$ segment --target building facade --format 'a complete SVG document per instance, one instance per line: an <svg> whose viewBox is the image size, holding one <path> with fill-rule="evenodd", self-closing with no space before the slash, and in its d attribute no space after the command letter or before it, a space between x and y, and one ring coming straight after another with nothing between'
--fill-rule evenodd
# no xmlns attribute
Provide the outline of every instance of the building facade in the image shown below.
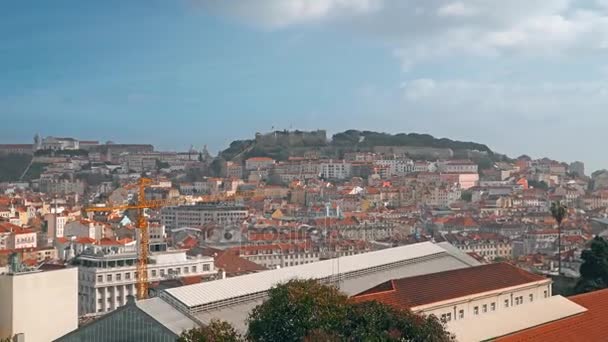
<svg viewBox="0 0 608 342"><path fill-rule="evenodd" d="M75 262L78 266L78 311L80 315L91 314L102 314L116 309L127 303L127 296L136 295L137 269L137 244L133 242L126 245L114 244L116 245L91 246L76 258ZM209 276L216 273L212 257L189 257L184 250L171 250L173 251L151 252L148 264L148 279L152 282L183 277L202 276Z"/></svg>
<svg viewBox="0 0 608 342"><path fill-rule="evenodd" d="M196 205L187 205L171 207L166 207L161 210L161 223L169 230L184 227L195 227L210 223L223 224L235 224L243 222L249 215L247 207L237 206L214 205L204 204L198 204Z"/></svg>

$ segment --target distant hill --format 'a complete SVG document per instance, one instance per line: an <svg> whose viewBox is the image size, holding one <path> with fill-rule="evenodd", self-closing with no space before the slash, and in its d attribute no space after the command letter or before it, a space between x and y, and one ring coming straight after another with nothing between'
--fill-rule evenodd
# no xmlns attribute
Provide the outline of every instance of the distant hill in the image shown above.
<svg viewBox="0 0 608 342"><path fill-rule="evenodd" d="M0 155L0 182L13 181L17 181L22 174L30 163L32 159L32 155L20 154L7 154L3 155Z"/></svg>
<svg viewBox="0 0 608 342"><path fill-rule="evenodd" d="M487 145L474 142L466 142L453 140L445 138L436 138L428 134L408 133L391 134L368 131L349 130L340 133L334 134L330 141L326 138L324 130L310 132L294 131L277 131L264 134L256 134L255 139L239 140L232 142L229 147L220 153L220 157L226 160L241 161L250 157L268 156L278 160L286 160L291 156L303 156L306 152L313 151L319 152L323 157L340 158L347 152L358 151L387 151L398 150L422 160L426 153L428 159L449 157L456 158L470 158L482 164L487 164L492 161L510 160L505 156L495 153Z"/></svg>
<svg viewBox="0 0 608 342"><path fill-rule="evenodd" d="M445 138L436 138L428 134L408 133L401 133L393 135L386 133L381 133L370 131L347 130L345 132L334 134L332 138L332 144L338 146L350 146L354 145L371 147L378 146L410 146L421 147L448 148L454 150L467 150L492 153L489 147L483 144L468 142L456 141Z"/></svg>

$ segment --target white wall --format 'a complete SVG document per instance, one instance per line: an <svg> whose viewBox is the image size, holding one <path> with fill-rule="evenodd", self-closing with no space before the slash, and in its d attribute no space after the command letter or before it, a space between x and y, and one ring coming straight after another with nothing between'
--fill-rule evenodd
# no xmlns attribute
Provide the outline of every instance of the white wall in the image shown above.
<svg viewBox="0 0 608 342"><path fill-rule="evenodd" d="M78 288L77 283L77 268L67 268L65 269L42 272L23 273L15 275L0 275L0 301L2 307L0 311L0 337L13 336L22 332L26 342L49 342L76 329L78 324L77 303Z"/></svg>
<svg viewBox="0 0 608 342"><path fill-rule="evenodd" d="M439 303L435 303L423 306L411 308L413 312L428 315L432 314L441 319L444 314L451 313L451 320L462 320L459 316L460 310L464 310L464 319L474 319L478 317L492 313L491 304L495 302L495 311L508 310L513 307L530 304L530 295L533 294L533 302L546 299L543 292L547 290L547 298L551 296L551 280L544 281L485 293L481 293L463 298L458 298ZM516 297L522 297L523 301L520 305L516 305ZM487 312L483 312L483 305L487 305ZM505 308L505 300L508 300L509 306ZM478 315L475 314L475 307L478 307Z"/></svg>

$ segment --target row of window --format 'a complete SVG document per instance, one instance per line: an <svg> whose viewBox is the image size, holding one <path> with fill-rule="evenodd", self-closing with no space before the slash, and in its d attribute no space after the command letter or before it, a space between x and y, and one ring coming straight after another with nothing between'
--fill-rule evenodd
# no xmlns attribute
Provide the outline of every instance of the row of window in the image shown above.
<svg viewBox="0 0 608 342"><path fill-rule="evenodd" d="M150 277L155 278L159 273L161 277L165 276L166 272L170 275L176 274L177 275L184 273L185 274L198 272L198 267L195 265L190 267L186 266L182 268L178 267L176 268L160 269L158 273L156 269L150 270ZM115 274L106 274L105 280L106 282L119 281L123 281L123 273L117 273ZM131 272L125 272L124 275L124 280L131 280ZM203 264L202 271L210 271L210 264ZM104 279L103 275L97 275L97 283L103 283ZM136 279L139 273L134 272L134 279Z"/></svg>
<svg viewBox="0 0 608 342"><path fill-rule="evenodd" d="M488 308L488 304L483 304L481 307L481 313L487 313L489 308L490 311L496 311L496 302L491 302ZM452 313L446 313L441 315L441 321L445 323L451 321L452 317ZM524 303L524 296L519 296L514 298L514 305L520 305ZM480 315L480 307L476 305L473 309L473 315ZM458 315L458 319L464 319L465 315L464 310L460 309ZM505 298L504 303L504 307L507 308L510 306L510 300ZM529 293L528 298L529 302L534 302L534 295ZM544 292L544 297L547 298L548 296L548 292L546 289Z"/></svg>

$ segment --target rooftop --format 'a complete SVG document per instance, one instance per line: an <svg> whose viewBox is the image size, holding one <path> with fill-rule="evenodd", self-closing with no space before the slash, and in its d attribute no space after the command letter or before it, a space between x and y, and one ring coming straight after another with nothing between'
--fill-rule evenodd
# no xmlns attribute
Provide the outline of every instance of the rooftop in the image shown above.
<svg viewBox="0 0 608 342"><path fill-rule="evenodd" d="M467 296L540 281L549 280L542 276L533 274L506 263L498 263L423 275L387 281L352 297L356 301L369 301L374 300L402 308L410 308ZM437 286L437 284L450 284L450 286Z"/></svg>
<svg viewBox="0 0 608 342"><path fill-rule="evenodd" d="M567 298L572 302L584 307L586 311L574 316L555 321L541 325L506 336L497 340L502 342L521 341L550 341L554 342L569 341L605 341L608 337L608 289L606 289Z"/></svg>
<svg viewBox="0 0 608 342"><path fill-rule="evenodd" d="M238 297L253 296L264 293L276 284L298 278L303 279L327 279L340 273L342 278L357 275L361 276L372 273L379 272L392 267L396 267L401 263L415 263L427 259L438 258L454 253L428 241L416 244L392 248L340 258L339 262L335 259L328 260L285 268L260 272L232 278L225 279L167 290L165 294L186 309L190 310L196 307L220 306L220 302ZM479 264L471 259L454 257L462 268Z"/></svg>

